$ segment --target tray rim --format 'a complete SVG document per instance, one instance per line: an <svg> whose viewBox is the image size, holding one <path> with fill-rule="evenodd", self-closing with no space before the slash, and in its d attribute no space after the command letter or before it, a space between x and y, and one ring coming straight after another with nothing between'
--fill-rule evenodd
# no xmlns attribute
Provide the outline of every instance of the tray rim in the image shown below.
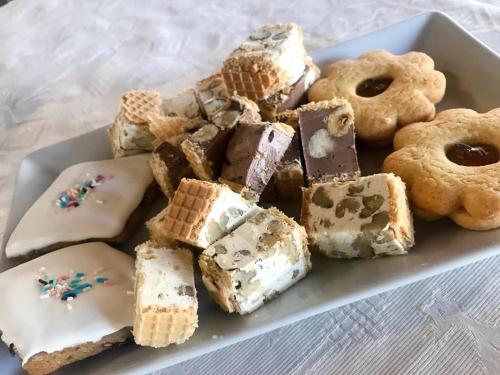
<svg viewBox="0 0 500 375"><path fill-rule="evenodd" d="M291 314L278 320L273 320L262 324L249 331L239 332L235 335L221 340L211 340L206 345L188 350L172 353L167 359L160 357L144 363L138 362L123 368L123 373L140 374L165 368L257 336L316 315L326 311L358 301L403 286L480 261L493 256L500 254L500 247L492 247L485 250L481 253L450 260L445 264L432 267L415 272L408 276L390 281L349 294L335 301L327 301ZM360 35L341 42L333 44L311 52L312 57L324 53L328 53L330 49L345 45L374 33L378 32L419 19L427 23L434 19L443 19L461 32L463 36L480 46L484 51L500 61L500 55L491 48L469 32L445 13L436 11L421 13L365 34ZM88 132L46 145L25 155L21 161L15 179L13 193L4 230L0 251L4 251L8 239L15 225L12 218L11 213L19 183L20 172L23 164L36 157L37 153L56 146L100 133L104 133L109 124Z"/></svg>

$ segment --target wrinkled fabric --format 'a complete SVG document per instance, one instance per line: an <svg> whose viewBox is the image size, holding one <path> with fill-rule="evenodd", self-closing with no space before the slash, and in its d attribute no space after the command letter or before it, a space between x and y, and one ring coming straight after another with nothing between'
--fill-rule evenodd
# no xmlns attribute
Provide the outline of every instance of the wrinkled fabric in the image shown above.
<svg viewBox="0 0 500 375"><path fill-rule="evenodd" d="M120 94L130 88L153 88L165 95L173 94L216 70L225 56L252 30L267 22L298 22L303 26L306 46L310 51L369 32L431 9L442 10L495 50L500 52L500 1L441 0L435 1L406 1L383 0L331 1L323 0L302 2L290 0L241 2L205 1L119 1L15 0L0 8L0 234L2 236L14 185L15 174L22 158L34 150L111 123L116 113ZM218 351L162 370L157 374L414 374L495 374L500 368L500 257L496 257L355 303L333 310Z"/></svg>

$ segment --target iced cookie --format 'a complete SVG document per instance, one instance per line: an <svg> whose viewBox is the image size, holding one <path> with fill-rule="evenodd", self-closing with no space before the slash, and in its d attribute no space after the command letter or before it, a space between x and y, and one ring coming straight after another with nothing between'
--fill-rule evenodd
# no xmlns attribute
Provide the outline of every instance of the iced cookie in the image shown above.
<svg viewBox="0 0 500 375"><path fill-rule="evenodd" d="M311 103L301 106L298 110L298 118L302 143L302 148L307 178L309 184L320 181L328 181L334 179L346 180L358 177L360 173L355 145L354 116L352 107L345 99L335 99Z"/></svg>
<svg viewBox="0 0 500 375"><path fill-rule="evenodd" d="M288 23L286 24L269 24L262 27L250 35L224 62L221 72L228 90L231 93L235 92L239 95L244 96L255 102L277 93L281 90L292 85L299 80L304 73L307 56L303 43L302 30L298 24Z"/></svg>
<svg viewBox="0 0 500 375"><path fill-rule="evenodd" d="M454 109L440 112L432 122L412 124L398 131L394 139L395 152L388 156L384 162L383 169L397 174L406 182L410 198L413 204L415 213L422 218L438 218L442 216L449 216L459 225L470 230L486 230L500 227L500 164L499 160L500 140L500 109L495 109L485 113L478 113L469 109Z"/></svg>
<svg viewBox="0 0 500 375"><path fill-rule="evenodd" d="M218 239L226 234L239 225L249 216L260 208L232 191L225 185L193 179L183 179L180 184L169 204L165 209L147 223L152 239L158 243L164 244L176 240L201 248L205 248Z"/></svg>
<svg viewBox="0 0 500 375"><path fill-rule="evenodd" d="M32 375L41 375L50 373L67 364L92 356L121 343L128 339L133 322L133 287L134 263L133 258L103 243L95 242L61 249L8 270L0 274L0 338L21 361L23 369Z"/></svg>
<svg viewBox="0 0 500 375"><path fill-rule="evenodd" d="M310 243L326 256L340 258L369 257L384 255L405 255L414 242L412 220L405 192L405 186L399 177L392 174L377 174L364 177L354 181L318 183L305 190L302 205L301 222L305 227L308 234Z"/></svg>
<svg viewBox="0 0 500 375"><path fill-rule="evenodd" d="M311 268L310 255L307 245L307 237L303 227L274 208L269 208L258 213L232 232L214 243L201 254L199 261L202 272L203 282L212 298L226 311L232 313L247 314L255 310L290 287L304 277Z"/></svg>
<svg viewBox="0 0 500 375"><path fill-rule="evenodd" d="M133 333L135 342L139 345L155 347L164 347L174 343L180 344L189 338L198 326L198 305L194 280L193 257L190 251L186 249L157 246L149 241L136 247L135 305L134 326Z"/></svg>
<svg viewBox="0 0 500 375"><path fill-rule="evenodd" d="M435 113L435 106L444 96L446 83L445 77L441 72L434 70L434 62L427 54L419 52L410 52L399 56L393 55L386 51L381 50L365 53L356 60L341 60L330 65L325 71L325 78L318 80L310 89L308 95L310 101L319 101L340 97L348 100L352 105L356 119L356 133L359 138L369 144L376 146L389 145L398 126L403 126L413 122L433 120Z"/></svg>
<svg viewBox="0 0 500 375"><path fill-rule="evenodd" d="M64 170L28 210L12 233L5 249L7 258L30 257L77 243L99 240L112 243L124 241L137 224L150 204L159 193L148 164L149 154L143 154L124 158L76 164Z"/></svg>

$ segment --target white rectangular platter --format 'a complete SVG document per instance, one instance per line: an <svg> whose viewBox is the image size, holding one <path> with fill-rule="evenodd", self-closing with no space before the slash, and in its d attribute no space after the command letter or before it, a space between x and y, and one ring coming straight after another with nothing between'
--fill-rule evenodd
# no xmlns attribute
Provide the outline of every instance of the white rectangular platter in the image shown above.
<svg viewBox="0 0 500 375"><path fill-rule="evenodd" d="M200 299L199 328L191 339L183 345L156 350L127 345L77 363L60 370L60 374L84 373L88 374L147 373L226 346L342 305L495 255L500 253L500 231L474 232L461 229L447 219L431 223L416 221L416 245L409 255L390 258L342 261L313 256L313 269L309 276L284 294L249 316L229 315L220 310L207 296L199 280L197 285ZM362 37L317 51L312 54L317 64L322 68L336 60L357 57L368 50L385 49L397 54L415 50L426 52L435 60L437 69L446 73L447 93L439 108L468 107L483 112L500 104L500 57L447 17L439 13L427 13ZM63 169L75 163L111 158L104 128L37 151L26 157L21 164L0 258L0 271L11 266L2 253L5 243L12 230L27 209ZM376 172L390 149L376 151L360 149L359 153L363 175ZM18 359L10 357L5 346L0 345L0 369L2 374L20 373ZM146 237L142 228L123 249L129 251ZM159 202L149 215L160 209L165 202Z"/></svg>

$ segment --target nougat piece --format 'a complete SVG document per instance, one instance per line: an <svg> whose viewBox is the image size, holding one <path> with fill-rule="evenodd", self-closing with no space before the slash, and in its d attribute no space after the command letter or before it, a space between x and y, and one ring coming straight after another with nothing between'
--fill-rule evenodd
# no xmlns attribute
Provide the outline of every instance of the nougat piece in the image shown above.
<svg viewBox="0 0 500 375"><path fill-rule="evenodd" d="M167 239L174 239L204 249L239 225L249 216L260 210L257 206L239 195L224 185L205 181L190 179L182 179L176 191L167 208L155 217L148 226L151 231L151 238L160 243Z"/></svg>
<svg viewBox="0 0 500 375"><path fill-rule="evenodd" d="M248 314L261 306L268 300L273 298L287 289L305 276L311 267L310 257L305 230L292 219L286 216L275 208L269 208L258 213L228 235L222 238L203 251L199 259L203 282L212 298L226 311L231 313Z"/></svg>
<svg viewBox="0 0 500 375"><path fill-rule="evenodd" d="M207 118L210 122L215 114L228 108L231 103L230 99L231 95L228 91L221 74L220 73L216 73L202 80L198 81L195 88L200 107L204 113L205 118Z"/></svg>
<svg viewBox="0 0 500 375"><path fill-rule="evenodd" d="M244 98L237 96L232 96L228 109L217 112L212 118L212 122L198 130L181 143L181 147L195 174L201 179L209 181L217 179L220 175L227 145L233 133L236 126L241 122L256 121L260 121L260 116L256 104Z"/></svg>
<svg viewBox="0 0 500 375"><path fill-rule="evenodd" d="M262 27L253 33L225 60L221 72L228 90L231 93L235 92L239 95L244 96L254 101L258 101L278 92L286 87L294 84L303 75L307 57L303 42L302 30L299 25L292 23L284 24L269 24Z"/></svg>
<svg viewBox="0 0 500 375"><path fill-rule="evenodd" d="M202 118L203 114L202 109L199 105L195 89L190 88L180 92L173 96L163 99L161 105L161 113L166 116L173 117L183 117L187 118L192 119Z"/></svg>
<svg viewBox="0 0 500 375"><path fill-rule="evenodd" d="M114 158L118 158L142 153L149 152L153 149L153 145L154 135L149 131L148 120L148 116L160 114L161 110L161 99L160 94L154 91L140 90L130 90L122 95L120 105L119 112L113 124L108 130L108 136Z"/></svg>
<svg viewBox="0 0 500 375"><path fill-rule="evenodd" d="M307 91L320 76L320 69L310 60L309 60L301 77L298 81L291 85L284 88L276 93L269 96L257 103L260 109L261 114L264 120L273 122L278 121L278 115L283 111L296 109L301 104L305 102Z"/></svg>
<svg viewBox="0 0 500 375"><path fill-rule="evenodd" d="M238 127L228 144L226 150L226 162L222 168L221 181L228 184L232 189L239 192L249 199L256 201L270 180L275 170L277 165L281 160L291 141L295 132L292 127L282 123L242 123Z"/></svg>
<svg viewBox="0 0 500 375"><path fill-rule="evenodd" d="M291 126L296 130L291 142L283 157L277 166L273 178L279 201L300 201L302 193L301 189L304 185L304 172L301 160L300 150L301 146L300 137L300 133L298 130L298 113L294 110L288 110L278 114L278 120Z"/></svg>
<svg viewBox="0 0 500 375"><path fill-rule="evenodd" d="M180 182L183 177L189 177L193 175L192 170L184 154L178 145L174 145L168 142L164 142L155 148L149 161L150 167L157 182L165 196L169 199L172 197Z"/></svg>
<svg viewBox="0 0 500 375"><path fill-rule="evenodd" d="M349 102L343 99L334 99L327 101L313 102L298 108L300 130L302 141L302 147L307 177L309 184L319 181L328 181L334 179L346 180L358 177L360 173L355 145L354 118L353 110Z"/></svg>
<svg viewBox="0 0 500 375"><path fill-rule="evenodd" d="M367 258L385 255L399 255L406 254L408 250L414 243L414 236L412 218L405 191L405 184L399 177L393 174L375 174L352 181L339 182L335 181L315 184L304 190L302 206L301 221L305 227L309 237L310 244L318 248L320 252L329 257L342 258L349 258L360 257Z"/></svg>
<svg viewBox="0 0 500 375"><path fill-rule="evenodd" d="M133 332L135 343L139 345L158 348L167 346L174 343L181 344L191 337L198 325L198 305L194 280L193 259L191 251L181 248L173 248L158 246L151 242L147 242L136 247L135 300L135 308Z"/></svg>

